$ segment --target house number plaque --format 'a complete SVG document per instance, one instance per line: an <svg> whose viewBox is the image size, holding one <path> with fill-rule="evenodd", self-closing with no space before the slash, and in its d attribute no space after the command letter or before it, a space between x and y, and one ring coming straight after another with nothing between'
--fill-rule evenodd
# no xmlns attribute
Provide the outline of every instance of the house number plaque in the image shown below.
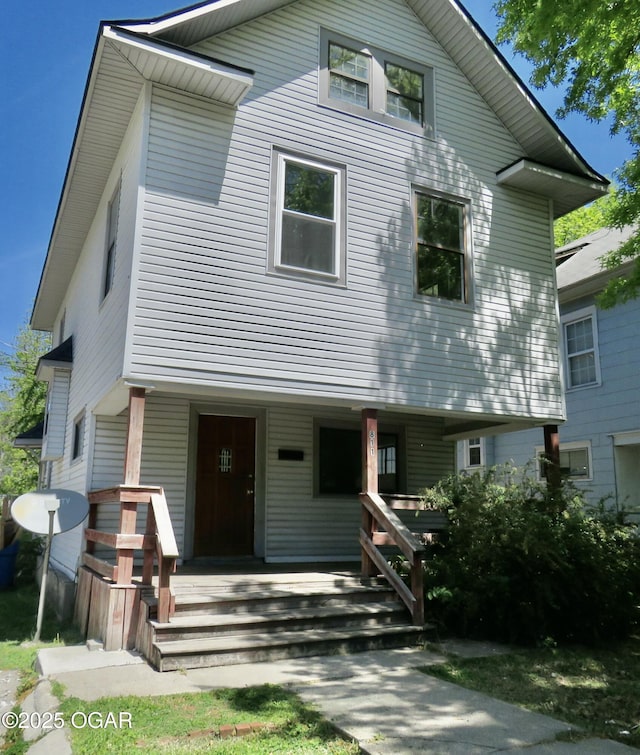
<svg viewBox="0 0 640 755"><path fill-rule="evenodd" d="M376 453L376 435L375 431L371 430L370 429L369 436L370 455L375 457Z"/></svg>

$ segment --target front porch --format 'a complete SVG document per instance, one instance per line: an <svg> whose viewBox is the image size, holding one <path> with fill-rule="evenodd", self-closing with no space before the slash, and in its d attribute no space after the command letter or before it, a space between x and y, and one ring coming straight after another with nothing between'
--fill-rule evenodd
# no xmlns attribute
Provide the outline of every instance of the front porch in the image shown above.
<svg viewBox="0 0 640 755"><path fill-rule="evenodd" d="M239 445L227 434L239 410L192 412L196 428L202 416L230 417L213 445L200 434L198 448L209 449L200 467L225 477L224 484L214 476L196 475L200 490L215 490L219 501L242 502L242 521L250 524L255 540L243 536L241 552L261 558L253 560L196 561L188 550L184 524L185 508L172 508L183 529L178 538L164 488L140 484L146 390L131 387L126 438L124 484L89 493L90 512L78 583L75 620L86 636L101 640L106 650L137 647L157 668L171 668L175 657L178 664L215 665L227 658L283 657L277 653L300 655L362 647L363 636L376 647L410 643L420 637L425 625L422 563L426 540L443 526L442 514L421 512L426 522L415 517L421 503L415 494L379 494L380 478L392 479L415 491L436 468L429 453L445 447L436 440L434 420L404 420L413 424L405 433L386 416L386 438L393 438L392 445L378 444L378 410L361 408L359 430L349 424L344 436L356 432L360 440L359 470L350 465L341 482L357 479L359 494L332 495L313 489L315 448L312 436L317 409L287 414L287 419L307 428L307 435L298 434L299 446L283 445L281 426L266 440L266 422L257 420L258 412L243 410L253 434ZM336 571L330 564L337 560L334 539L348 545L348 559L360 554L360 568ZM218 517L208 520L193 518L193 552L202 528L225 528L230 520ZM404 555L410 574L406 582L389 566L388 557L393 552ZM257 490L267 488L266 479L271 480L269 507L263 493L260 526L246 512L258 511ZM260 462L236 465L236 459L254 454L262 441L265 452ZM255 546L260 528L271 549L269 559ZM311 566L291 567L292 544ZM235 546L236 520L219 543ZM398 473L397 453L406 453L408 472ZM188 561L176 571L179 559Z"/></svg>
<svg viewBox="0 0 640 755"><path fill-rule="evenodd" d="M327 564L320 568L308 564L277 566L254 562L223 564L191 564L180 567L172 579L175 609L168 622L157 620L155 591L143 593L136 640L138 649L155 668L162 671L341 653L418 644L424 637L424 627L413 627L407 611L391 587L382 580L375 578L363 580L353 564Z"/></svg>
<svg viewBox="0 0 640 755"><path fill-rule="evenodd" d="M423 640L425 632L422 593L422 536L410 532L390 506L396 505L414 515L417 499L408 495L385 503L377 494L363 494L363 526L360 537L365 555L361 564L267 564L261 559L195 559L176 568L177 550L162 488L125 485L90 494L90 525L85 532L86 546L79 575L75 619L85 636L102 641L105 650L137 649L159 670L208 666L411 645ZM410 589L392 570L377 546L387 546L398 543L414 570ZM94 529L100 507L119 507L120 533L108 533ZM147 506L145 532L136 533L138 507ZM97 544L114 550L114 558L106 559L94 554ZM136 550L142 551L141 568L133 568ZM425 525L433 531L441 527L440 517Z"/></svg>

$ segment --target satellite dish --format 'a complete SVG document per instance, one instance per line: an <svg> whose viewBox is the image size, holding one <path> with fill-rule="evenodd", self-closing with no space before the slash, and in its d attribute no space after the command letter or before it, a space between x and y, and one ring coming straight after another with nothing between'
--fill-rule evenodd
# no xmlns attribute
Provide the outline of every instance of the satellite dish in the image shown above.
<svg viewBox="0 0 640 755"><path fill-rule="evenodd" d="M49 534L50 520L50 512L54 511L53 518L53 535L73 529L87 517L89 510L88 500L82 495L74 491L58 489L36 491L19 496L13 503L11 507L11 514L13 518L19 525L33 533L44 535Z"/></svg>

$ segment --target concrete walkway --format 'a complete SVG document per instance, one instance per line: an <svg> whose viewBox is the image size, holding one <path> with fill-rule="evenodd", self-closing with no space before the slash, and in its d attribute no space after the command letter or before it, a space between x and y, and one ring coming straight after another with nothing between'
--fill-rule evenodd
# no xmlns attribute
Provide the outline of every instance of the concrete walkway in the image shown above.
<svg viewBox="0 0 640 755"><path fill-rule="evenodd" d="M351 655L294 659L276 662L160 673L154 671L137 655L125 652L106 653L100 650L90 651L84 647L65 647L41 650L38 656L38 669L42 677L35 690L22 704L22 711L33 712L55 711L56 701L50 692L50 681L55 680L64 685L66 695L89 701L108 696L131 695L160 695L184 692L200 692L220 687L240 687L269 683L287 685L335 724L343 733L359 742L363 752L372 755L471 755L491 753L511 753L526 749L526 755L573 753L577 755L630 755L639 751L613 741L592 739L571 743L555 740L571 731L568 724L546 716L542 716L422 674L415 668L445 660L444 652L465 655L491 655L504 649L480 643L452 643L442 648L443 653L410 649L369 652ZM29 755L54 752L58 755L72 753L65 728L48 733L32 730ZM7 672L0 672L0 702L3 698L3 679Z"/></svg>

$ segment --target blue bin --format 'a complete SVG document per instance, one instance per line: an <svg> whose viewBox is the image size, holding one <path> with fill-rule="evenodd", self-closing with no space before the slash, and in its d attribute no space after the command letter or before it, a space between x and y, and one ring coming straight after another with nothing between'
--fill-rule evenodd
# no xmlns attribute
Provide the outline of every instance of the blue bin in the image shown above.
<svg viewBox="0 0 640 755"><path fill-rule="evenodd" d="M19 540L15 540L10 546L0 550L0 590L7 589L13 586L14 580L16 560L20 544Z"/></svg>

